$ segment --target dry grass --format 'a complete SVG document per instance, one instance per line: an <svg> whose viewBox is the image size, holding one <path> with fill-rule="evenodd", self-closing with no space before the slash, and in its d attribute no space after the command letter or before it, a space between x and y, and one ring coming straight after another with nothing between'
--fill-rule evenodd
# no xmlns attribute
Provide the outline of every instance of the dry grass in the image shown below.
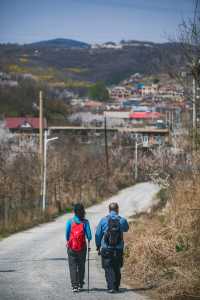
<svg viewBox="0 0 200 300"><path fill-rule="evenodd" d="M36 149L29 148L25 144L23 149L14 149L7 143L1 145L0 150L0 233L2 236L24 229L53 218L59 214L71 209L74 203L78 201L83 202L85 206L89 206L102 200L114 194L121 188L133 184L134 180L131 170L131 165L128 169L128 159L125 158L120 160L119 157L115 157L110 154L109 175L109 180L107 177L104 148L97 151L95 145L88 146L80 144L78 138L65 136L60 136L60 142L48 148L47 167L47 207L45 215L42 211L41 190L41 166Z"/></svg>
<svg viewBox="0 0 200 300"><path fill-rule="evenodd" d="M170 198L166 208L164 210L157 212L150 216L144 216L133 223L127 239L128 243L127 253L125 263L125 274L130 278L129 282L135 287L141 287L154 286L153 298L164 299L200 299L200 180L199 176L194 174L188 178L178 178L175 182L170 194Z"/></svg>

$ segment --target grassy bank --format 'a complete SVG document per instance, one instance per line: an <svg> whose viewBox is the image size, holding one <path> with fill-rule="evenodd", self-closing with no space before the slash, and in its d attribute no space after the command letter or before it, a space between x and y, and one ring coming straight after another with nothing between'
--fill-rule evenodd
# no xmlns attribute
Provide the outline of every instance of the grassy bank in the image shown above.
<svg viewBox="0 0 200 300"><path fill-rule="evenodd" d="M147 289L152 299L188 299L200 299L200 195L200 179L198 175L192 174L184 178L177 178L166 195L166 191L161 191L159 195L161 199L161 205L153 212L147 215L143 215L135 219L132 223L126 239L127 246L125 260L125 270L126 282L134 288ZM169 197L165 206L167 195Z"/></svg>

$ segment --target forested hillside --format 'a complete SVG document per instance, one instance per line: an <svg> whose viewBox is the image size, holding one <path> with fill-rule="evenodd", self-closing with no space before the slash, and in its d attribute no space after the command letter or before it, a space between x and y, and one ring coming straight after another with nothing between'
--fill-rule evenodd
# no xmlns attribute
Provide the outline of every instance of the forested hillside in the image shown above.
<svg viewBox="0 0 200 300"><path fill-rule="evenodd" d="M62 40L58 39L53 42L43 42L20 46L12 44L0 45L0 69L14 73L30 73L41 79L54 83L58 81L64 83L68 87L76 87L87 86L89 82L94 82L101 79L107 83L116 83L133 73L138 72L145 74L159 73L168 71L171 65L175 66L179 68L183 65L184 60L177 43L167 43L163 44L147 43L143 42L127 45L120 49L103 48L79 47L68 48L63 46Z"/></svg>

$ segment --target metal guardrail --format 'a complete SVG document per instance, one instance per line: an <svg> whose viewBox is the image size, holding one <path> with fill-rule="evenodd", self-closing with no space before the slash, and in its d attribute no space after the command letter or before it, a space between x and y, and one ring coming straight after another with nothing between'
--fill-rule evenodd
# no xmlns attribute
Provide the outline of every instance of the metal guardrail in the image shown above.
<svg viewBox="0 0 200 300"><path fill-rule="evenodd" d="M126 127L107 127L106 131L130 132L138 133L142 132L147 133L161 133L166 134L170 132L169 128L161 129L153 127L134 128ZM104 127L82 126L51 126L47 128L49 129L47 130L54 131L75 131L73 130L82 131L104 131L105 129Z"/></svg>

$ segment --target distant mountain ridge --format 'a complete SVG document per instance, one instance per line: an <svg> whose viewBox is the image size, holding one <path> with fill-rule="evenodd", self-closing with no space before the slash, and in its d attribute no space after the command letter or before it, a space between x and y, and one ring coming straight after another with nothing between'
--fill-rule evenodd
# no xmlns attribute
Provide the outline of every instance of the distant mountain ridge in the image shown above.
<svg viewBox="0 0 200 300"><path fill-rule="evenodd" d="M24 45L30 47L44 48L48 47L53 48L90 48L90 44L84 42L71 39L60 38L56 38L54 39L42 41L26 44Z"/></svg>
<svg viewBox="0 0 200 300"><path fill-rule="evenodd" d="M185 58L182 49L178 43L156 43L152 42L131 40L118 43L110 42L95 45L91 45L83 42L67 39L56 39L38 42L25 45L7 44L0 44L0 71L3 70L16 74L32 74L42 80L46 80L53 84L59 82L66 85L73 85L75 81L81 86L88 83L92 83L98 80L104 81L108 84L115 84L135 73L140 73L146 75L164 73L168 73L172 68L181 71L185 63Z"/></svg>

